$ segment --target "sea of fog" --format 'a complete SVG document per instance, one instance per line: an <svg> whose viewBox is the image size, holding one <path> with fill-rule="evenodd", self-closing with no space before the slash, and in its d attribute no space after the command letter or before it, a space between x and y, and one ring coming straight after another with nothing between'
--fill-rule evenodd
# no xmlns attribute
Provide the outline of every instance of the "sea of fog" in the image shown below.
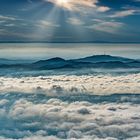
<svg viewBox="0 0 140 140"><path fill-rule="evenodd" d="M0 69L0 140L139 140L140 138L140 70L125 70L121 69L111 70L95 69L71 70L28 71L7 69ZM14 47L10 54L10 48L2 48L1 46L0 56L4 58L4 50L8 58L29 58L29 54L25 52L26 47L21 48L17 47L17 53L13 54L16 50ZM36 59L47 57L52 57L58 52L47 53L48 49L43 55L41 49L40 56L38 50L30 49L34 52L37 51L37 54L30 54L31 56L36 55ZM133 58L136 57L139 52L138 48L135 46L132 54L125 53ZM86 56L82 50L79 52L76 48L72 50L80 56ZM71 57L72 51L65 57ZM88 55L93 52L87 51ZM62 51L61 54L66 55ZM20 49L24 50L22 53Z"/></svg>

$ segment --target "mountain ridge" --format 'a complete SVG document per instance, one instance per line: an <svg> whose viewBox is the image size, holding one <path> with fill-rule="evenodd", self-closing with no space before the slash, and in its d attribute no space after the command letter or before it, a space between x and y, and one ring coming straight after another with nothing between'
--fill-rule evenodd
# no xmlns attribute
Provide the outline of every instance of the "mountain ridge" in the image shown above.
<svg viewBox="0 0 140 140"><path fill-rule="evenodd" d="M40 60L32 63L22 64L12 64L10 65L6 64L0 65L0 68L19 68L28 69L35 70L33 69L41 70L45 70L62 69L71 69L88 68L99 68L108 69L125 68L125 69L132 68L140 68L140 61L133 59L118 56L104 55L91 55L93 56L83 57L85 58L73 59L65 60L65 59L58 57L50 58L52 59Z"/></svg>
<svg viewBox="0 0 140 140"><path fill-rule="evenodd" d="M130 61L128 62L135 60L133 59L127 58L118 56L104 55L91 55L93 56L83 57L85 58L76 59L73 61L87 62L93 62L91 63L95 62L94 63L98 62L102 62L117 61L126 62Z"/></svg>

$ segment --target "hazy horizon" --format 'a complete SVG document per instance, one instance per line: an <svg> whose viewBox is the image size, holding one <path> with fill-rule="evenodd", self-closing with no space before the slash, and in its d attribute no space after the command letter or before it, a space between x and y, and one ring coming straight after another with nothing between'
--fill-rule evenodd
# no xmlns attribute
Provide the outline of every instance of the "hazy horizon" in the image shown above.
<svg viewBox="0 0 140 140"><path fill-rule="evenodd" d="M1 58L16 59L33 59L31 60L46 59L56 57L62 57L60 58L68 59L79 58L94 55L104 55L102 54L110 55L126 57L136 59L140 59L139 55L140 53L140 45L138 44L109 44L111 43L102 44L96 43L98 44L88 43L0 43L0 54Z"/></svg>

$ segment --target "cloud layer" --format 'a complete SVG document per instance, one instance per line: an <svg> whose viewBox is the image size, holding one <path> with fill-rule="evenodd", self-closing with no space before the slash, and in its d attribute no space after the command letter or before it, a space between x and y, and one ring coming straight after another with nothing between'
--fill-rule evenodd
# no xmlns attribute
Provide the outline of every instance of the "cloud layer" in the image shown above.
<svg viewBox="0 0 140 140"><path fill-rule="evenodd" d="M77 140L104 140L133 139L140 138L139 130L140 132L140 114L139 112L140 108L139 104L125 103L116 103L118 102L110 103L99 103L97 104L85 101L74 101L76 102L65 101L55 98L49 99L45 98L35 98L35 96L26 96L17 98L17 96L10 97L10 99L5 99L10 95L6 93L0 101L0 121L1 125L0 130L0 140L16 140L20 139L27 140L38 140L36 139L45 140L61 140L65 139L72 140L72 139Z"/></svg>
<svg viewBox="0 0 140 140"><path fill-rule="evenodd" d="M38 74L41 76L32 76L26 75L14 76L0 76L0 140L48 140L66 140L64 139L73 140L116 140L120 139L131 140L136 140L140 138L140 99L140 73L134 74L135 73L123 74L111 74L74 75L48 75Z"/></svg>
<svg viewBox="0 0 140 140"><path fill-rule="evenodd" d="M57 75L51 76L47 76L27 77L15 77L17 78L9 77L0 77L0 92L18 92L23 91L27 93L39 92L41 93L54 95L65 94L77 94L84 93L92 95L107 95L117 93L119 94L124 93L140 93L140 75L139 73L137 74L116 75L107 74L87 75L75 76L77 75L61 75L55 76Z"/></svg>

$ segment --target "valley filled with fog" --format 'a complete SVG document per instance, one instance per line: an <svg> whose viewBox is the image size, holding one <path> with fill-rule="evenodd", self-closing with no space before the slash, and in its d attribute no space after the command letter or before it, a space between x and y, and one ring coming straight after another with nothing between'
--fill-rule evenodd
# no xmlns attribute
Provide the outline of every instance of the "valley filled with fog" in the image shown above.
<svg viewBox="0 0 140 140"><path fill-rule="evenodd" d="M140 140L140 71L139 48L137 44L134 44L132 49L132 45L118 44L67 44L67 48L62 44L44 44L32 44L18 43L9 44L1 44L0 61L0 140L67 140ZM105 53L110 54L110 55L103 54Z"/></svg>
<svg viewBox="0 0 140 140"><path fill-rule="evenodd" d="M99 70L92 69L82 70L51 70L33 71L15 70L1 69L0 75L0 125L1 123L0 132L0 140L38 140L36 139L44 140L61 140L65 139L86 140L100 140L104 139L109 140L120 140L118 139L136 140L140 139L140 105L140 74L138 70L129 70L127 71L122 69L106 70L101 69Z"/></svg>

